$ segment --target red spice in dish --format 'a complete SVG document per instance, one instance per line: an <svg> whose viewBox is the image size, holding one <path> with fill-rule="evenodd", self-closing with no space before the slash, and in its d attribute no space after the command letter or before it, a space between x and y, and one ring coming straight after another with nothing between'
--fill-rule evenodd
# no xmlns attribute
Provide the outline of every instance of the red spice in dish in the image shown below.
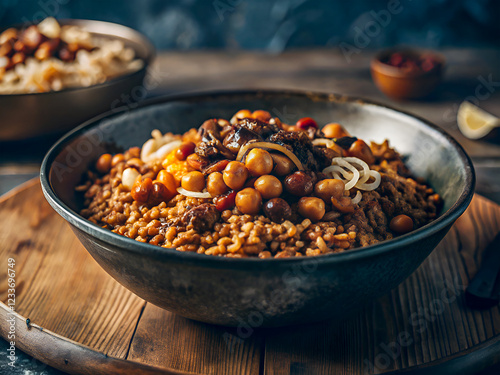
<svg viewBox="0 0 500 375"><path fill-rule="evenodd" d="M385 58L380 61L391 66L396 67L408 72L428 72L440 66L442 63L430 54L426 53L427 54L418 55L402 52L394 52Z"/></svg>

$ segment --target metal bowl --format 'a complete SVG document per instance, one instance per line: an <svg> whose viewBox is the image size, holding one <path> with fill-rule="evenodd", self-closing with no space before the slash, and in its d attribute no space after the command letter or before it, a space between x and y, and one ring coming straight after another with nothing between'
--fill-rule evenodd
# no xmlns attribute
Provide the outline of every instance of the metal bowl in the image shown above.
<svg viewBox="0 0 500 375"><path fill-rule="evenodd" d="M147 301L188 318L228 326L279 326L345 317L372 300L394 288L412 273L432 251L467 207L473 195L474 173L471 161L458 143L446 133L426 121L393 109L361 100L334 95L283 91L258 91L254 92L233 92L172 97L151 101L129 112L106 114L87 122L58 141L46 155L41 168L41 183L46 199L69 224L79 239L98 263L120 283ZM207 118L228 117L241 108L268 110L276 115L281 114L285 121L292 122L303 116L313 116L319 123L340 122L353 134L368 140L383 141L386 137L407 159L407 163L417 176L425 177L444 199L444 210L438 219L411 233L371 246L323 256L276 259L233 259L179 251L141 243L113 233L89 222L78 214L81 204L74 191L83 174L101 153L112 152L140 145L150 137L151 130L182 132L192 127L197 127Z"/></svg>
<svg viewBox="0 0 500 375"><path fill-rule="evenodd" d="M135 50L136 56L144 61L144 66L140 70L114 78L101 84L93 85L88 87L72 88L42 93L35 93L0 95L0 112L2 116L0 127L0 141L24 140L44 135L64 132L99 114L121 105L125 105L121 98L121 94L134 94L133 88L140 88L143 83L148 67L155 55L154 47L146 37L133 29L121 25L106 22L86 20L60 20L61 25L75 25L84 28L94 35L120 40L127 46Z"/></svg>

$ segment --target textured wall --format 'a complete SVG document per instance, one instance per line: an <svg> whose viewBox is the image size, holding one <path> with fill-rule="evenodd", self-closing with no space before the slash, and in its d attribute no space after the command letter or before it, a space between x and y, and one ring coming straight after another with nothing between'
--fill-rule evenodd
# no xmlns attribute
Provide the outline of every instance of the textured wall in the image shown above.
<svg viewBox="0 0 500 375"><path fill-rule="evenodd" d="M445 46L500 46L500 1L494 0L321 0L109 0L0 0L0 26L5 27L14 22L38 19L46 15L54 15L59 18L84 18L104 20L122 23L137 29L148 35L159 49L188 49L213 48L282 50L286 48L313 46L338 46L343 42L343 47L378 47L401 43L413 44L430 47Z"/></svg>

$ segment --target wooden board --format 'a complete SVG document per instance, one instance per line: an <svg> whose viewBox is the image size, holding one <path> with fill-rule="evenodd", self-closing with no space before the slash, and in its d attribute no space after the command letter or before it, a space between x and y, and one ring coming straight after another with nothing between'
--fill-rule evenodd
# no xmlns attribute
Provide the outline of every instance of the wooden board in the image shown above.
<svg viewBox="0 0 500 375"><path fill-rule="evenodd" d="M187 320L145 302L121 286L103 271L79 243L66 223L45 203L38 181L34 180L0 199L0 265L0 333L5 339L8 331L7 284L7 258L15 259L16 283L16 347L61 370L77 374L117 374L130 373L163 374L185 373L208 374L368 374L397 371L436 373L475 372L500 361L500 310L498 306L484 311L471 310L464 305L463 290L477 271L482 251L500 229L500 206L479 196L474 198L470 208L457 222L445 239L419 269L395 290L375 302L363 311L342 322L325 322L307 326L272 329L225 328Z"/></svg>

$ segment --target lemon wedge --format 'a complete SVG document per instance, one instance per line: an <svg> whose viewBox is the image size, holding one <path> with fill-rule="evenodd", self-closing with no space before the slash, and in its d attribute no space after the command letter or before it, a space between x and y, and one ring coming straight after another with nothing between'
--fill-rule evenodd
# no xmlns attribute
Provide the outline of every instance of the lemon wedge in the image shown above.
<svg viewBox="0 0 500 375"><path fill-rule="evenodd" d="M479 139L486 136L493 128L500 126L500 119L467 101L464 101L460 106L457 115L457 120L460 131L468 138L473 139Z"/></svg>

